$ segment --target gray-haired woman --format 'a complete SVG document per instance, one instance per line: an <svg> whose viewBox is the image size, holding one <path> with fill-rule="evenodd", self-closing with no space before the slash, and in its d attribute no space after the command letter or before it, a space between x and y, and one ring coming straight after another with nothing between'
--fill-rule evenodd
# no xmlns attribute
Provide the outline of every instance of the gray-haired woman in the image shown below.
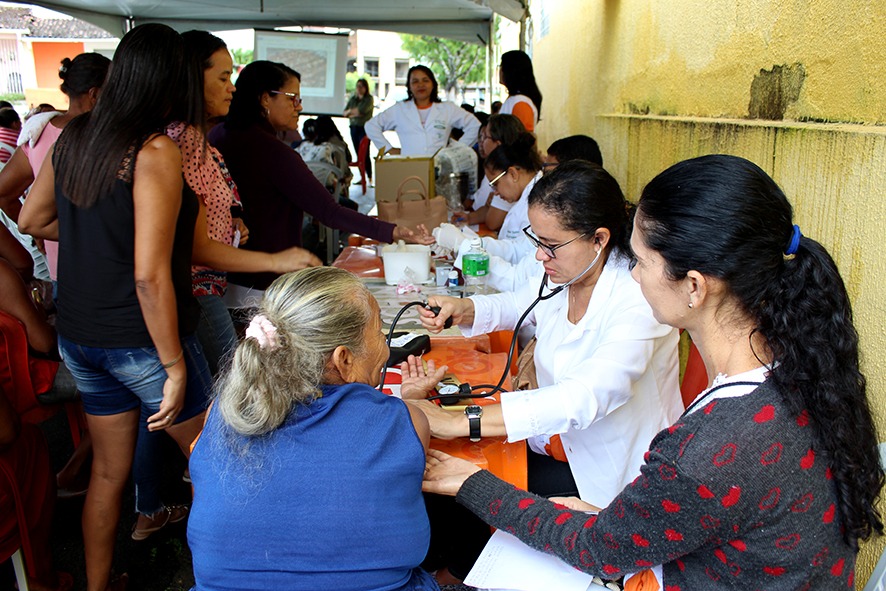
<svg viewBox="0 0 886 591"><path fill-rule="evenodd" d="M403 403L376 390L381 369L388 356L377 302L355 276L338 268L318 267L282 276L272 283L218 387L218 395L191 461L195 498L188 531L197 586L217 589L270 588L437 590L433 578L419 568L429 542L429 526L420 490L429 431L426 420Z"/></svg>

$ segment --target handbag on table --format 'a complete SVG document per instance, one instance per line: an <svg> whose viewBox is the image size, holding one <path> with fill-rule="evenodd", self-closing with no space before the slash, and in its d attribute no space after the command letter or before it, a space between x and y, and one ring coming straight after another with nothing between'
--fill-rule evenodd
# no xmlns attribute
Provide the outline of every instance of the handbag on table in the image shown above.
<svg viewBox="0 0 886 591"><path fill-rule="evenodd" d="M397 190L397 197L395 201L377 203L379 219L409 228L415 232L417 225L424 224L429 232L444 222L448 221L448 212L446 200L441 196L430 198L424 180L417 176L410 176L403 179L400 183ZM412 188L405 187L412 184Z"/></svg>

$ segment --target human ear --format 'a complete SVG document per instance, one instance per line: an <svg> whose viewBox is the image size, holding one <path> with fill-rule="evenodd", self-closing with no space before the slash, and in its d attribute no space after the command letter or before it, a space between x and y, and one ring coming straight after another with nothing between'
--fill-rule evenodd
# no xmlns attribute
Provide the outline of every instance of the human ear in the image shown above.
<svg viewBox="0 0 886 591"><path fill-rule="evenodd" d="M611 233L608 228L602 227L596 230L594 234L594 243L600 246L600 250L605 250L611 238Z"/></svg>
<svg viewBox="0 0 886 591"><path fill-rule="evenodd" d="M690 270L687 274L684 280L687 288L688 304L690 308L696 308L701 306L709 295L711 286L708 281L707 277L695 270Z"/></svg>
<svg viewBox="0 0 886 591"><path fill-rule="evenodd" d="M354 372L354 366L355 358L352 351L347 346L337 346L330 356L329 366L340 376L344 383L348 383L353 381L351 378Z"/></svg>

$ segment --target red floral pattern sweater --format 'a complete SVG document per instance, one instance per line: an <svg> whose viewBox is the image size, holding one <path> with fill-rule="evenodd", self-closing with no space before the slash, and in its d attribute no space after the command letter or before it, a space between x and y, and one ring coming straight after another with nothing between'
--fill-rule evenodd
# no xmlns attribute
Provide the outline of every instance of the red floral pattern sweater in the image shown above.
<svg viewBox="0 0 886 591"><path fill-rule="evenodd" d="M791 416L777 392L768 381L744 397L715 400L655 436L639 476L598 516L571 511L500 481L484 470L468 478L456 499L492 525L511 533L532 547L555 555L589 574L614 578L662 563L665 591L712 589L853 589L855 553L843 540L836 505L836 494L827 460L813 449L808 415Z"/></svg>

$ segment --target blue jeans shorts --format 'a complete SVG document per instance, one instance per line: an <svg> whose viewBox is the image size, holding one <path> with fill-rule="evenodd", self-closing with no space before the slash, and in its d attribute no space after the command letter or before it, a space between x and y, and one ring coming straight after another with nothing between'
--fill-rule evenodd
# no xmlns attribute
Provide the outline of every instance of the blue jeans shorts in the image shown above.
<svg viewBox="0 0 886 591"><path fill-rule="evenodd" d="M142 407L149 415L157 412L163 397L163 386L168 376L154 347L132 348L100 348L78 345L59 336L59 348L63 361L75 379L86 414L101 416L119 414ZM177 423L194 417L206 408L212 384L207 364L198 340L194 334L181 339L187 371L187 384L184 408L177 419Z"/></svg>

